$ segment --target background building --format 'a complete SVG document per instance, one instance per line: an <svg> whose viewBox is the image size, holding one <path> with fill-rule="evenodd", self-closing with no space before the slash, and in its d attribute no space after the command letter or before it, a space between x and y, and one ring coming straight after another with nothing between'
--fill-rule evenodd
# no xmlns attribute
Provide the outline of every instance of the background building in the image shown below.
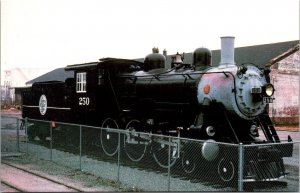
<svg viewBox="0 0 300 193"><path fill-rule="evenodd" d="M15 95L16 88L20 88L28 86L27 84L26 86L26 82L45 73L50 70L47 68L11 68L13 69L6 70L2 72L1 81L1 105L2 107L7 106L9 106L13 104L20 104L20 95L18 96Z"/></svg>
<svg viewBox="0 0 300 193"><path fill-rule="evenodd" d="M275 86L274 103L270 104L269 108L269 112L270 112L274 122L284 124L290 124L299 123L299 69L300 63L299 44L288 50L282 54L272 59L267 65L271 66L271 83Z"/></svg>

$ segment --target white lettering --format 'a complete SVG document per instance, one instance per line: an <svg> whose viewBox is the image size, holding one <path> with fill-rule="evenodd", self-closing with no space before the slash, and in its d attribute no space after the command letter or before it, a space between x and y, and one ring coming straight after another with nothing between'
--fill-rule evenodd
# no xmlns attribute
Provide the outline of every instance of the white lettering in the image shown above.
<svg viewBox="0 0 300 193"><path fill-rule="evenodd" d="M82 106L86 106L90 104L90 100L89 97L79 97L79 105Z"/></svg>

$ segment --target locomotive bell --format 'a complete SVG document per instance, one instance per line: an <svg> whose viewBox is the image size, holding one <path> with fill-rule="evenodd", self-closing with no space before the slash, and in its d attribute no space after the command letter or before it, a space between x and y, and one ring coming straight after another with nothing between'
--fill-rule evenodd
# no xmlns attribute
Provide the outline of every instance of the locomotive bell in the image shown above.
<svg viewBox="0 0 300 193"><path fill-rule="evenodd" d="M154 48L152 49L153 53L146 56L144 61L145 67L145 71L149 71L149 70L161 68L165 68L165 65L166 59L164 55L160 54L158 48Z"/></svg>
<svg viewBox="0 0 300 193"><path fill-rule="evenodd" d="M182 58L182 56L177 52L176 56L175 54L175 59L174 63L183 63Z"/></svg>
<svg viewBox="0 0 300 193"><path fill-rule="evenodd" d="M197 48L193 53L193 66L198 70L197 68L200 67L208 67L212 66L211 60L212 58L212 54L210 50L206 48L202 47L203 48Z"/></svg>
<svg viewBox="0 0 300 193"><path fill-rule="evenodd" d="M171 66L172 68L175 67L177 68L182 66L184 57L184 52L182 55L177 52L176 55L172 56L172 61Z"/></svg>

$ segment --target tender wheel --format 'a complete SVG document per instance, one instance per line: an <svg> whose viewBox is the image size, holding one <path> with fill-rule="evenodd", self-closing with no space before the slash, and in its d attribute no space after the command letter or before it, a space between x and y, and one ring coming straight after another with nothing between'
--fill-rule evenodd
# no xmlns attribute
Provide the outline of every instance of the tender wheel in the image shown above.
<svg viewBox="0 0 300 193"><path fill-rule="evenodd" d="M194 156L196 155L191 154L187 154L185 151L182 155L181 162L182 167L184 171L185 172L189 174L193 172L194 172L194 171L196 167L196 162Z"/></svg>
<svg viewBox="0 0 300 193"><path fill-rule="evenodd" d="M118 132L111 130L111 128L118 128L118 124L117 123L114 119L108 118L106 119L105 119L102 125L101 134L101 145L106 155L111 156L115 155L117 153L119 145L118 142Z"/></svg>
<svg viewBox="0 0 300 193"><path fill-rule="evenodd" d="M152 143L152 150L153 156L158 165L164 168L172 167L176 162L178 154L178 150L177 146L171 146L170 151L170 165L168 160L169 150L169 144L168 146L169 141L168 138L160 137L154 137L154 139Z"/></svg>
<svg viewBox="0 0 300 193"><path fill-rule="evenodd" d="M218 166L218 173L220 177L224 182L228 182L232 180L234 178L235 172L235 168L233 162L229 160L227 160L223 158L219 161Z"/></svg>
<svg viewBox="0 0 300 193"><path fill-rule="evenodd" d="M36 126L36 133L40 140L40 142L45 142L47 137L51 136L50 135L50 132L49 123L41 122L39 122L35 124Z"/></svg>
<svg viewBox="0 0 300 193"><path fill-rule="evenodd" d="M127 155L129 159L136 162L140 161L144 156L145 154L148 142L149 141L143 138L142 138L141 134L138 134L134 132L138 131L141 127L140 121L136 120L132 120L127 124L126 129L127 131L124 136L124 148Z"/></svg>

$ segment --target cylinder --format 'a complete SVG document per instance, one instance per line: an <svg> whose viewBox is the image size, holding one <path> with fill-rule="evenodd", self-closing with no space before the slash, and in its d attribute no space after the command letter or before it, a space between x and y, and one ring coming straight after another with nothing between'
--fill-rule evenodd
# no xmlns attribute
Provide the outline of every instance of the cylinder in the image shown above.
<svg viewBox="0 0 300 193"><path fill-rule="evenodd" d="M219 67L226 67L235 66L234 57L234 41L235 37L229 36L225 36L227 37L221 37L221 61Z"/></svg>

